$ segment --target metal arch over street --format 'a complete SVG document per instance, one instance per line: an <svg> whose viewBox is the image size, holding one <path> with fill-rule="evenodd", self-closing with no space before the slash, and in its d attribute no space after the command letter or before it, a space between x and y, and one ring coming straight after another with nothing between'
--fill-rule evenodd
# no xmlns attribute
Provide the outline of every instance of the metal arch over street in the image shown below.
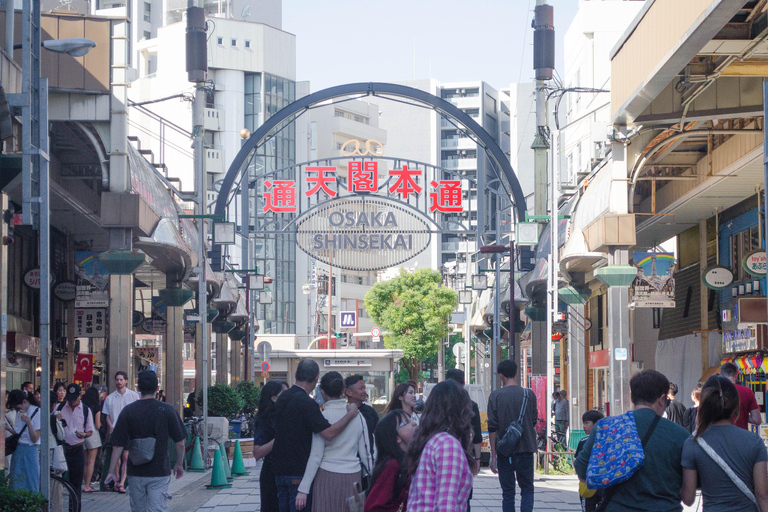
<svg viewBox="0 0 768 512"><path fill-rule="evenodd" d="M425 91L397 84L372 82L348 84L332 87L308 95L286 106L264 122L244 144L230 165L218 195L214 211L214 215L225 215L231 190L246 161L253 150L259 147L275 128L293 116L309 109L318 104L331 99L353 95L392 96L406 98L429 106L436 111L452 118L465 126L467 130L477 138L477 142L484 148L493 165L492 166L506 192L512 195L518 219L524 219L526 208L525 196L509 161L502 150L485 129L468 115L449 102Z"/></svg>

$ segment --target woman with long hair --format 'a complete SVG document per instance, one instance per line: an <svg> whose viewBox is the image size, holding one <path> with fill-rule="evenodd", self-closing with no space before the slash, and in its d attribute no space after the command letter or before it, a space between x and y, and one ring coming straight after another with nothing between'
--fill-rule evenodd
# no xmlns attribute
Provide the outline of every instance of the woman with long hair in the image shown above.
<svg viewBox="0 0 768 512"><path fill-rule="evenodd" d="M83 443L85 451L84 484L85 483L83 492L88 493L98 492L97 490L91 487L91 481L98 452L102 445L99 430L101 426L100 417L100 410L99 391L96 387L92 386L85 391L82 400L83 404L89 408L93 416L93 421L95 430L93 435L86 438Z"/></svg>
<svg viewBox="0 0 768 512"><path fill-rule="evenodd" d="M356 483L362 483L361 466L369 472L372 466L370 458L369 436L365 419L359 413L356 419L350 422L340 434L331 441L327 441L319 434L313 434L311 451L295 502L297 511L306 507L308 494L312 489L311 512L338 512L347 510L346 500L353 495ZM344 397L344 380L339 372L331 371L322 376L320 383L320 390L324 400L323 415L331 425L342 419L347 413L347 403Z"/></svg>
<svg viewBox="0 0 768 512"><path fill-rule="evenodd" d="M454 381L450 380L437 384L432 390L426 402L419 426L406 454L406 465L407 473L411 478L407 507L407 512L466 512L472 484L472 469L475 464L472 436L471 420L473 415L472 404L467 391Z"/></svg>
<svg viewBox="0 0 768 512"><path fill-rule="evenodd" d="M377 425L375 431L375 439L377 451L377 459L371 477L371 482L364 508L364 512L398 512L406 500L410 482L405 471L405 454L416 430L416 422L404 410L396 409L382 418Z"/></svg>
<svg viewBox="0 0 768 512"><path fill-rule="evenodd" d="M385 414L398 409L404 410L410 416L414 416L414 407L417 401L416 388L417 384L413 381L406 381L406 382L398 385L393 392L392 397L384 412Z"/></svg>
<svg viewBox="0 0 768 512"><path fill-rule="evenodd" d="M689 506L694 502L697 481L700 477L704 511L753 512L759 503L759 510L768 510L768 475L767 468L768 456L765 445L759 437L732 424L739 413L739 396L735 385L728 379L719 375L711 376L702 389L696 436L686 440L682 453L683 485L680 494L683 502ZM752 493L752 498L745 492L742 488ZM723 464L730 469L724 469Z"/></svg>
<svg viewBox="0 0 768 512"><path fill-rule="evenodd" d="M14 433L21 433L16 449L13 453L10 469L10 482L13 489L24 489L37 493L40 489L40 465L39 460L41 413L33 395L17 389L10 392L8 398L8 405L10 409L17 411L15 422L13 427Z"/></svg>
<svg viewBox="0 0 768 512"><path fill-rule="evenodd" d="M275 435L275 403L279 395L289 387L283 381L269 381L263 386L254 425L254 436L253 455L256 460L264 458L259 478L260 486L261 508L262 512L279 512L279 506L276 483L271 452L273 447Z"/></svg>

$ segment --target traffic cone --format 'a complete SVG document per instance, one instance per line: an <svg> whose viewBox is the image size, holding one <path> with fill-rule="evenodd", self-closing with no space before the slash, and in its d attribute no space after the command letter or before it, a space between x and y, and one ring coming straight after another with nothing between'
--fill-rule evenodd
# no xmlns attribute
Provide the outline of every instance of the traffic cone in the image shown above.
<svg viewBox="0 0 768 512"><path fill-rule="evenodd" d="M205 470L201 452L200 441L200 437L195 437L194 445L190 459L191 458L187 471L190 472L204 472Z"/></svg>
<svg viewBox="0 0 768 512"><path fill-rule="evenodd" d="M218 454L214 458L213 468L211 480L211 484L205 487L211 489L231 488L232 484L227 480L224 468L220 450L217 450Z"/></svg>
<svg viewBox="0 0 768 512"><path fill-rule="evenodd" d="M226 477L228 482L232 482L233 480L224 444L222 443L219 448L219 452L223 462L225 470Z"/></svg>
<svg viewBox="0 0 768 512"><path fill-rule="evenodd" d="M187 438L185 445L185 450L184 463L186 467L189 467L191 464L192 453L193 455L192 449L194 445L194 440L191 434L192 433L188 433Z"/></svg>
<svg viewBox="0 0 768 512"><path fill-rule="evenodd" d="M231 471L231 474L235 477L244 476L249 474L245 470L241 447L239 440L236 440Z"/></svg>

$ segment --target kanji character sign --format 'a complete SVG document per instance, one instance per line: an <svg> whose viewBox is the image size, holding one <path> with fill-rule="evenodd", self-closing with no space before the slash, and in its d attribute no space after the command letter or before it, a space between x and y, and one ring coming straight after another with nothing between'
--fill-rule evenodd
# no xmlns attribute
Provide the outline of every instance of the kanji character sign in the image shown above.
<svg viewBox="0 0 768 512"><path fill-rule="evenodd" d="M410 193L419 194L423 189L415 182L413 178L421 175L421 171L419 170L408 169L407 165L403 165L403 169L393 169L389 171L390 176L397 176L396 183L389 188L389 192L400 194L401 198L407 200Z"/></svg>
<svg viewBox="0 0 768 512"><path fill-rule="evenodd" d="M278 213L295 213L297 208L296 205L295 184L295 180L276 180L272 182L266 180L264 185L267 190L264 193L265 206L263 208L264 213L271 211Z"/></svg>
<svg viewBox="0 0 768 512"><path fill-rule="evenodd" d="M369 192L373 193L377 191L378 187L378 162L367 162L351 161L349 164L349 174L352 187L351 192Z"/></svg>
<svg viewBox="0 0 768 512"><path fill-rule="evenodd" d="M445 213L454 213L463 211L461 180L442 180L438 182L433 180L430 185L437 190L429 194L430 198L430 212L439 211Z"/></svg>
<svg viewBox="0 0 768 512"><path fill-rule="evenodd" d="M307 178L307 182L315 185L305 193L308 198L322 189L329 197L335 197L338 193L327 186L327 185L336 181L335 172L336 174L336 167L311 167L307 166L306 170L308 174ZM315 173L318 175L316 176L309 175Z"/></svg>

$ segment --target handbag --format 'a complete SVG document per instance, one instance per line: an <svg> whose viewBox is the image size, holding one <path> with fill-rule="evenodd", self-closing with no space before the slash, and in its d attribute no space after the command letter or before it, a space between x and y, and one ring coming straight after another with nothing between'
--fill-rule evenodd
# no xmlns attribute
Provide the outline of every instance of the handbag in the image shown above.
<svg viewBox="0 0 768 512"><path fill-rule="evenodd" d="M5 454L8 455L14 454L12 453L16 451L21 436L24 432L28 425L25 423L21 431L10 436L5 439ZM40 409L38 408L31 414L30 420L35 416Z"/></svg>
<svg viewBox="0 0 768 512"><path fill-rule="evenodd" d="M50 466L52 470L60 472L64 472L68 471L68 468L64 452L64 447L60 445L57 445L50 449L51 454L50 459Z"/></svg>
<svg viewBox="0 0 768 512"><path fill-rule="evenodd" d="M761 512L760 506L754 494L743 481L735 473L725 460L705 441L701 437L697 437L696 441L698 444L704 451L726 474L741 492L755 505L757 512Z"/></svg>
<svg viewBox="0 0 768 512"><path fill-rule="evenodd" d="M349 512L364 512L365 498L365 491L363 491L361 486L359 482L354 482L354 493L352 496L348 497L346 501Z"/></svg>
<svg viewBox="0 0 768 512"><path fill-rule="evenodd" d="M503 457L511 457L523 433L523 420L527 406L528 396L528 390L524 388L524 398L519 417L516 421L511 422L507 428L503 436L496 442L496 452Z"/></svg>

